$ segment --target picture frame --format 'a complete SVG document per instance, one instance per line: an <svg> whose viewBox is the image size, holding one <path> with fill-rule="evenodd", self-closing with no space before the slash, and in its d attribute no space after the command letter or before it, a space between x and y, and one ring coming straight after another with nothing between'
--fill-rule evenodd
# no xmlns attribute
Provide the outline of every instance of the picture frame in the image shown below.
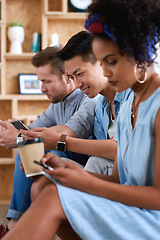
<svg viewBox="0 0 160 240"><path fill-rule="evenodd" d="M39 81L36 74L18 74L19 86L20 95L21 94L44 94L41 91L41 81Z"/></svg>

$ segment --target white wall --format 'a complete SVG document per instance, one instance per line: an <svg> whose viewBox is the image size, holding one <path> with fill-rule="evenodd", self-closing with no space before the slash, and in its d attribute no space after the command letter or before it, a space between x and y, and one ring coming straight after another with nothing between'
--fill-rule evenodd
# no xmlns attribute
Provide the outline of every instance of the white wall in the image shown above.
<svg viewBox="0 0 160 240"><path fill-rule="evenodd" d="M160 46L157 52L158 55L156 59L155 60L157 63L154 64L154 68L155 70L159 75L160 77Z"/></svg>

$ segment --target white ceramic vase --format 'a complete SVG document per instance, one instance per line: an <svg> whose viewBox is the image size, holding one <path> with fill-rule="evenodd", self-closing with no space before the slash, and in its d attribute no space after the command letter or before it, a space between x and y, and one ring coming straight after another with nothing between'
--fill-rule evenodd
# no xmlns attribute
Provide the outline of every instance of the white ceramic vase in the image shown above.
<svg viewBox="0 0 160 240"><path fill-rule="evenodd" d="M9 52L13 54L21 54L22 52L22 44L24 40L24 28L21 26L12 26L8 28L8 33L7 31L8 37L8 38L10 41L10 45Z"/></svg>
<svg viewBox="0 0 160 240"><path fill-rule="evenodd" d="M53 33L51 36L51 42L50 47L57 46L58 48L59 44L59 37L57 33Z"/></svg>

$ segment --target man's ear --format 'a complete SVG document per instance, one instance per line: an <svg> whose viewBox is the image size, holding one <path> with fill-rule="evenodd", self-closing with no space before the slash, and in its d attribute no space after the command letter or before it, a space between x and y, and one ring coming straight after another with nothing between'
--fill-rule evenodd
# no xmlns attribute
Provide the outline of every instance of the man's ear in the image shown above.
<svg viewBox="0 0 160 240"><path fill-rule="evenodd" d="M67 84L71 84L69 83L73 82L73 79L68 75L66 70L65 69L65 73L64 73L67 80Z"/></svg>

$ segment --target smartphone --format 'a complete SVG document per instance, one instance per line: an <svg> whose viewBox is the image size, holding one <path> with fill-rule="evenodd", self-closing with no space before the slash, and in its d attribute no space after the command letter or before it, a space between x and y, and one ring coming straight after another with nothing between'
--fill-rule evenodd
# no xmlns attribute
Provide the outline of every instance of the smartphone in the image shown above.
<svg viewBox="0 0 160 240"><path fill-rule="evenodd" d="M30 130L28 127L19 120L15 120L17 121L11 121L11 123L19 132L20 130L21 129L26 130Z"/></svg>
<svg viewBox="0 0 160 240"><path fill-rule="evenodd" d="M43 162L38 161L34 160L33 162L36 164L37 164L45 168L50 170L54 170L54 168L52 168L52 167L48 165Z"/></svg>

